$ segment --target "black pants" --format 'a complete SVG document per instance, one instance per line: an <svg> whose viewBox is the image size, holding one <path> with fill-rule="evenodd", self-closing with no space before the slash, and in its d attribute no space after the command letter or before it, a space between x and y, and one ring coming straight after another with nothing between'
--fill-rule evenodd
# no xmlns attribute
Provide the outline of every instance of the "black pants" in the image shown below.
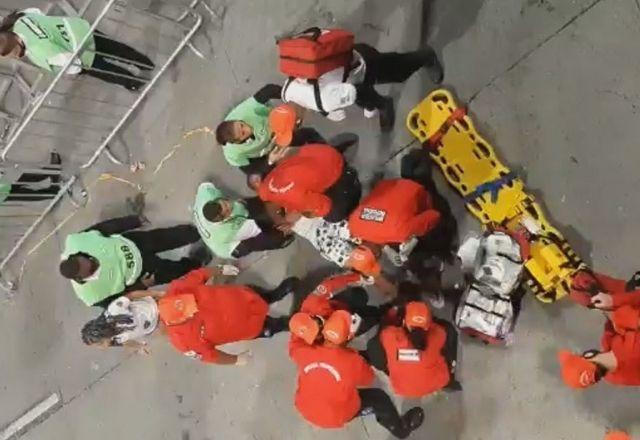
<svg viewBox="0 0 640 440"><path fill-rule="evenodd" d="M290 147L297 147L313 143L324 143L326 142L322 136L314 128L308 127L300 127L294 131L292 141ZM264 176L276 165L274 164L270 165L268 161L268 155L257 158L249 159L249 164L244 166L240 167L241 171L247 175L251 175L256 174Z"/></svg>
<svg viewBox="0 0 640 440"><path fill-rule="evenodd" d="M361 401L361 415L366 415L372 412L375 416L377 422L397 437L404 437L408 434L403 422L393 402L387 393L381 389L377 388L369 388L367 389L359 389L358 391Z"/></svg>
<svg viewBox="0 0 640 440"><path fill-rule="evenodd" d="M94 37L96 54L91 68L83 71L84 73L110 83L121 85L130 90L135 91L140 89L146 82L146 80L138 78L129 70L113 63L115 61L137 67L142 70L153 70L155 67L154 63L145 55L125 44L111 39L101 33L97 32Z"/></svg>
<svg viewBox="0 0 640 440"><path fill-rule="evenodd" d="M253 252L268 250L280 249L286 247L295 240L293 235L287 236L275 228L275 225L267 213L264 206L264 202L257 197L252 197L244 200L246 208L249 212L249 217L255 221L262 231L258 236L242 241L234 250L232 254L233 258L239 258L247 255Z"/></svg>
<svg viewBox="0 0 640 440"><path fill-rule="evenodd" d="M419 241L410 258L409 266L412 271L417 269L422 261L432 256L436 256L446 259L450 258L453 250L457 247L456 243L458 232L457 222L448 202L439 192L432 178L432 163L427 153L423 149L412 151L403 157L401 163L401 177L412 180L424 187L432 198L433 206L441 215L441 219L437 226L425 236L419 237Z"/></svg>
<svg viewBox="0 0 640 440"><path fill-rule="evenodd" d="M356 170L348 166L345 161L344 172L337 182L328 189L324 194L332 200L331 211L323 218L329 222L338 222L347 218L352 211L356 208L360 201L362 189Z"/></svg>
<svg viewBox="0 0 640 440"><path fill-rule="evenodd" d="M250 287L269 304L275 303L283 298L288 294L291 293L291 279L285 279L279 286L272 290L265 289L259 286L251 285ZM257 338L269 338L280 332L288 330L288 324L290 317L287 316L275 318L276 317L267 316L264 323L262 332Z"/></svg>
<svg viewBox="0 0 640 440"><path fill-rule="evenodd" d="M458 333L456 328L451 322L437 318L433 318L435 322L443 327L446 333L446 340L441 352L450 367L451 380L454 380L455 368L457 364L458 338Z"/></svg>
<svg viewBox="0 0 640 440"><path fill-rule="evenodd" d="M382 310L378 307L368 305L368 295L365 289L358 287L351 287L332 298L346 304L350 312L358 314L362 319L361 324L356 334L356 336L362 335L375 326L379 324L382 316Z"/></svg>
<svg viewBox="0 0 640 440"><path fill-rule="evenodd" d="M364 81L356 86L357 94L356 105L371 110L382 108L388 99L379 94L375 89L375 84L403 83L414 73L422 67L433 65L437 60L435 53L430 49L421 50L404 53L391 52L381 53L372 46L363 43L354 45L355 50L362 56L366 66L366 71Z"/></svg>
<svg viewBox="0 0 640 440"><path fill-rule="evenodd" d="M138 248L142 254L143 264L141 279L147 274L153 274L155 278L155 284L165 284L184 275L189 272L201 266L199 261L185 257L178 261L160 258L155 254L182 247L195 242L201 239L197 230L193 225L180 225L177 226L146 231L137 231L127 232L122 235L131 240ZM135 285L140 284L136 281Z"/></svg>
<svg viewBox="0 0 640 440"><path fill-rule="evenodd" d="M43 167L41 173L23 173L16 182L11 185L9 196L4 200L9 201L39 201L52 199L57 195L60 190L60 167L54 165L47 167ZM52 184L47 188L39 189L35 190L30 188L30 184L41 182L50 177Z"/></svg>

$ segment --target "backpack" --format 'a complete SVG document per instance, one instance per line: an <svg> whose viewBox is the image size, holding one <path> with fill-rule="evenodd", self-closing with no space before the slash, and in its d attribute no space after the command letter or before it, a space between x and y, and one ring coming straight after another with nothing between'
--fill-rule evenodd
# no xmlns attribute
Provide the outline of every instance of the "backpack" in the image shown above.
<svg viewBox="0 0 640 440"><path fill-rule="evenodd" d="M472 277L472 282L463 295L456 311L455 322L460 330L489 344L509 344L515 322L514 295L520 285L525 257L522 254L521 246L513 236L500 231L493 231L480 237L474 236L467 238L458 251L458 256L461 260L463 268Z"/></svg>
<svg viewBox="0 0 640 440"><path fill-rule="evenodd" d="M279 67L281 72L288 77L293 77L316 80L322 75L337 68L344 67L346 72L349 68L352 60L354 43L354 36L351 32L340 29L321 29L317 27L313 27L289 38L282 39L277 42L279 49Z"/></svg>

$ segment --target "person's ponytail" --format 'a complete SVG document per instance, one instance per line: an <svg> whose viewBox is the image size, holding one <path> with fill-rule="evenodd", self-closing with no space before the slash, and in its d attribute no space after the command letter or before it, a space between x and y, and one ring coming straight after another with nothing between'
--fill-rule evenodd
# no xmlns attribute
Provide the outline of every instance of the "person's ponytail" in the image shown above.
<svg viewBox="0 0 640 440"><path fill-rule="evenodd" d="M414 348L421 351L425 351L427 347L426 336L426 330L419 328L414 328L407 331L409 339L411 343Z"/></svg>

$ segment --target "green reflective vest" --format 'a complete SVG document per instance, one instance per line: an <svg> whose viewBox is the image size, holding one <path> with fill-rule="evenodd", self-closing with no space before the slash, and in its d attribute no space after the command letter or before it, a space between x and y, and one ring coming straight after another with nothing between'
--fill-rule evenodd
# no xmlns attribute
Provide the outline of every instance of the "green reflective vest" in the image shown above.
<svg viewBox="0 0 640 440"><path fill-rule="evenodd" d="M236 237L245 221L249 219L249 214L244 204L238 201L232 201L233 205L231 216L227 219L220 222L212 222L204 218L202 211L205 204L209 202L222 198L226 198L221 191L216 188L212 183L207 182L201 184L198 189L193 209L194 222L199 232L202 239L212 252L219 257L224 258L231 258L233 251L238 244Z"/></svg>
<svg viewBox="0 0 640 440"><path fill-rule="evenodd" d="M65 17L47 16L42 14L30 12L18 19L11 30L18 35L24 44L26 57L35 65L50 72L56 72L61 66L50 61L57 56L72 53L77 49L78 45L90 30L90 23L80 17ZM95 44L94 39L90 38L80 58L83 67L91 67L95 57Z"/></svg>
<svg viewBox="0 0 640 440"><path fill-rule="evenodd" d="M8 197L10 195L11 187L12 187L11 183L9 183L1 179L0 180L0 203L4 202Z"/></svg>
<svg viewBox="0 0 640 440"><path fill-rule="evenodd" d="M136 245L130 240L120 235L115 234L108 237L103 236L100 232L93 230L67 235L62 259L66 259L70 256L79 253L83 253L89 255L97 260L99 264L98 275L96 279L91 279L81 283L71 280L75 293L86 305L90 306L122 291L128 286L134 284L141 274L142 270L142 256Z"/></svg>
<svg viewBox="0 0 640 440"><path fill-rule="evenodd" d="M255 98L250 97L234 108L226 117L224 121L241 121L249 125L252 129L254 137L241 144L228 143L223 146L223 152L226 159L231 166L244 166L249 164L249 159L261 157L267 155L273 147L270 142L271 138L271 132L268 125L268 117L271 110L270 106L259 103Z"/></svg>

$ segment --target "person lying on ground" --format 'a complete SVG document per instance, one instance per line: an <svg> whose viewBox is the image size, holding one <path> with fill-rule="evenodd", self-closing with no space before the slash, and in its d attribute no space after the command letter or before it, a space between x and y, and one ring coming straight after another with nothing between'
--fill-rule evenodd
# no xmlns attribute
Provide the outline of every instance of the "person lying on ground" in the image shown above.
<svg viewBox="0 0 640 440"><path fill-rule="evenodd" d="M0 56L9 58L26 59L36 66L48 72L57 73L69 60L89 31L91 26L89 22L79 17L48 16L37 8L29 8L22 11L16 11L5 18L0 25ZM154 63L146 56L127 45L112 39L99 31L95 31L86 44L84 48L66 71L68 75L86 74L110 83L121 85L132 91L138 91L148 81L140 76L142 71L149 71L155 68ZM126 66L121 68L118 64Z"/></svg>
<svg viewBox="0 0 640 440"><path fill-rule="evenodd" d="M358 352L346 346L354 336L357 330L358 319L345 310L334 311L324 323L321 338L309 341L298 336L305 333L300 327L306 324L293 322L291 326L292 331L289 346L289 355L298 368L298 377L295 398L295 407L305 420L319 428L341 428L357 417L373 413L379 423L397 438L407 438L409 434L420 426L425 418L422 408L414 407L401 416L387 393L378 388L369 388L374 380L374 374L372 368Z"/></svg>
<svg viewBox="0 0 640 440"><path fill-rule="evenodd" d="M178 278L207 262L185 257L177 261L157 257L158 253L182 247L197 242L200 238L196 228L188 224L146 231L134 230L141 227L146 219L140 214L108 220L92 226L81 232L69 234L66 238L59 269L61 275L70 280L76 295L87 305L105 308L116 298L129 291L145 289L154 285L161 285Z"/></svg>
<svg viewBox="0 0 640 440"><path fill-rule="evenodd" d="M294 234L308 241L320 254L325 259L332 262L342 268L355 271L369 278L371 282L385 295L393 298L396 294L395 285L385 277L378 262L381 254L381 248L373 243L361 244L352 238L346 220L335 223L329 222L320 217L310 218L304 216L297 212L292 212L283 217L274 217L274 221L280 230L287 234Z"/></svg>
<svg viewBox="0 0 640 440"><path fill-rule="evenodd" d="M389 131L393 128L395 120L393 98L380 95L374 87L379 84L404 83L417 71L424 67L434 84L440 84L444 76L442 67L434 51L429 47L406 53L390 52L382 53L368 44L361 43L354 46L351 65L346 75L343 66L322 75L316 82L300 78L289 77L282 88L282 101L297 104L307 109L323 114L332 121L343 121L346 117L345 108L355 104L363 109L365 117L371 118L379 114L380 126L383 131Z"/></svg>
<svg viewBox="0 0 640 440"><path fill-rule="evenodd" d="M239 167L246 174L250 174L266 172L269 157L277 145L282 144L286 146L299 146L309 143L323 142L323 139L315 129L308 127L298 127L300 122L296 121L296 127L288 134L282 134L288 139L279 139L270 124L270 115L273 109L269 102L274 99L280 99L281 87L273 84L267 84L251 97L246 99L235 107L216 128L216 142L222 146L224 157L231 166Z"/></svg>
<svg viewBox="0 0 640 440"><path fill-rule="evenodd" d="M299 148L290 156L280 160L266 176L253 175L249 182L263 201L277 204L287 212L298 212L310 218L321 217L330 222L338 222L345 219L358 203L361 195L361 185L356 171L348 165L338 148L327 144L310 144Z"/></svg>
<svg viewBox="0 0 640 440"><path fill-rule="evenodd" d="M218 350L217 346L229 343L260 338L268 338L287 329L288 317L275 318L268 315L269 304L276 302L293 292L299 281L295 278L287 278L275 289L271 291L254 286L216 284L212 285L208 281L222 275L237 275L239 271L234 265L223 265L216 268L202 268L191 272L182 278L172 281L165 291L136 291L114 301L105 313L83 326L82 337L85 344L98 347L131 346L147 353L146 345L139 342L139 336L152 334L156 330L167 336L173 346L187 356L209 363L229 365L245 365L250 358L250 352L234 355ZM118 302L129 306L129 313Z"/></svg>
<svg viewBox="0 0 640 440"><path fill-rule="evenodd" d="M34 202L53 199L60 191L61 169L61 156L57 153L52 151L49 165L40 167L36 169L29 169L25 166L12 167L3 169L0 169L0 205L4 202Z"/></svg>
<svg viewBox="0 0 640 440"><path fill-rule="evenodd" d="M200 185L197 192L193 210L194 223L202 239L209 249L217 256L221 258L240 258L253 252L283 248L287 246L293 241L294 237L290 235L286 235L277 229L266 214L264 204L259 198L255 197L242 200L234 200L227 197L211 183L205 182Z"/></svg>
<svg viewBox="0 0 640 440"><path fill-rule="evenodd" d="M407 398L421 398L442 389L452 391L461 390L461 386L455 379L457 352L457 332L451 323L433 317L427 305L421 301L413 301L390 308L377 335L369 340L364 356L375 368L386 373L389 377L393 391L398 395Z"/></svg>
<svg viewBox="0 0 640 440"><path fill-rule="evenodd" d="M601 343L601 350L590 350L580 355L575 354L567 350L560 351L558 355L561 367L562 378L566 385L575 389L581 389L589 387L603 379L613 385L628 386L640 386L640 308L624 305L611 312L606 312L608 319L605 325Z"/></svg>

